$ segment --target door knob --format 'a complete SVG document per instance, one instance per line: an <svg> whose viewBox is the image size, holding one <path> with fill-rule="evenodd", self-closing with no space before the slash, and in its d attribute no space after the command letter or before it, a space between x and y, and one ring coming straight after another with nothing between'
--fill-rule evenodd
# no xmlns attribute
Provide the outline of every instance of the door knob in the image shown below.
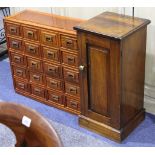
<svg viewBox="0 0 155 155"><path fill-rule="evenodd" d="M83 71L84 70L84 66L82 65L80 65L79 68L80 71Z"/></svg>

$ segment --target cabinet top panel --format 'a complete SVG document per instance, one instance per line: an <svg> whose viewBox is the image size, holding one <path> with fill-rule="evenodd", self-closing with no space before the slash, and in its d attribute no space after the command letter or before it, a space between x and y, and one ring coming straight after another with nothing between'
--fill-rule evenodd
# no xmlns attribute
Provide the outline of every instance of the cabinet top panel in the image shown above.
<svg viewBox="0 0 155 155"><path fill-rule="evenodd" d="M130 16L124 15L119 14L110 12L105 12L101 14L92 18L89 20L82 23L77 26L74 27L74 29L93 33L118 39L122 39L127 36L134 32L140 28L150 23L150 20L134 17L134 18Z"/></svg>
<svg viewBox="0 0 155 155"><path fill-rule="evenodd" d="M24 23L36 26L44 26L50 28L48 29L53 28L69 31L74 31L73 28L73 27L77 25L83 21L85 20L79 19L68 17L62 16L53 14L40 12L31 10L25 10L16 14L5 18L5 21L9 21L21 23L26 24Z"/></svg>

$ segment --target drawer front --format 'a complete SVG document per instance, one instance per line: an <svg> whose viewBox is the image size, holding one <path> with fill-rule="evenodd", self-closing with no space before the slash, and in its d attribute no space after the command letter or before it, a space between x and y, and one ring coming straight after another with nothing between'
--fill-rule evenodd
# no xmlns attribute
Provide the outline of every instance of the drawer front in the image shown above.
<svg viewBox="0 0 155 155"><path fill-rule="evenodd" d="M51 91L48 91L48 100L56 103L63 104L63 95L59 93Z"/></svg>
<svg viewBox="0 0 155 155"><path fill-rule="evenodd" d="M7 23L6 25L7 27L7 33L11 35L20 36L21 32L20 31L20 25L12 24Z"/></svg>
<svg viewBox="0 0 155 155"><path fill-rule="evenodd" d="M9 46L11 49L18 50L22 51L23 47L22 49L22 41L17 39L11 38L9 38Z"/></svg>
<svg viewBox="0 0 155 155"><path fill-rule="evenodd" d="M67 83L65 83L65 91L66 93L71 95L80 96L80 88L77 86Z"/></svg>
<svg viewBox="0 0 155 155"><path fill-rule="evenodd" d="M62 91L63 91L63 82L61 80L57 80L52 78L46 77L46 83L48 88L55 89Z"/></svg>
<svg viewBox="0 0 155 155"><path fill-rule="evenodd" d="M41 42L46 45L54 47L58 47L58 38L57 33L51 32L41 32Z"/></svg>
<svg viewBox="0 0 155 155"><path fill-rule="evenodd" d="M45 92L44 88L39 87L34 85L31 85L31 91L33 95L43 98L45 98Z"/></svg>
<svg viewBox="0 0 155 155"><path fill-rule="evenodd" d="M23 91L29 92L29 88L27 83L24 81L20 81L17 79L15 79L14 83L15 81L15 85L16 89Z"/></svg>
<svg viewBox="0 0 155 155"><path fill-rule="evenodd" d="M45 63L44 64L44 70L47 75L55 77L59 77L60 79L61 75L61 69L60 65L51 64Z"/></svg>
<svg viewBox="0 0 155 155"><path fill-rule="evenodd" d="M55 49L43 47L43 55L44 59L56 61L60 61L60 53L58 49Z"/></svg>
<svg viewBox="0 0 155 155"><path fill-rule="evenodd" d="M80 110L80 104L79 100L74 99L72 98L66 97L66 101L67 107L77 110Z"/></svg>
<svg viewBox="0 0 155 155"><path fill-rule="evenodd" d="M30 82L33 82L37 84L43 84L43 75L42 74L30 72Z"/></svg>
<svg viewBox="0 0 155 155"><path fill-rule="evenodd" d="M70 82L79 83L79 72L73 71L70 69L63 68L65 69L63 69L64 75L65 80Z"/></svg>
<svg viewBox="0 0 155 155"><path fill-rule="evenodd" d="M27 27L23 27L23 32L24 38L34 40L36 41L39 40L39 30L32 28Z"/></svg>
<svg viewBox="0 0 155 155"><path fill-rule="evenodd" d="M14 75L18 77L24 78L28 78L27 77L26 69L14 66L12 66Z"/></svg>
<svg viewBox="0 0 155 155"><path fill-rule="evenodd" d="M18 65L24 65L25 67L26 63L24 55L19 54L11 52L11 58L12 62Z"/></svg>
<svg viewBox="0 0 155 155"><path fill-rule="evenodd" d="M78 49L77 40L76 38L67 36L65 35L61 35L61 46L69 49L76 50Z"/></svg>
<svg viewBox="0 0 155 155"><path fill-rule="evenodd" d="M25 53L32 56L39 57L40 57L40 49L39 45L35 44L25 43Z"/></svg>
<svg viewBox="0 0 155 155"><path fill-rule="evenodd" d="M62 51L63 63L71 66L77 67L78 65L78 56L76 55L71 54L64 51Z"/></svg>
<svg viewBox="0 0 155 155"><path fill-rule="evenodd" d="M42 64L40 60L33 59L28 57L27 59L28 63L28 67L32 70L37 71L42 71Z"/></svg>

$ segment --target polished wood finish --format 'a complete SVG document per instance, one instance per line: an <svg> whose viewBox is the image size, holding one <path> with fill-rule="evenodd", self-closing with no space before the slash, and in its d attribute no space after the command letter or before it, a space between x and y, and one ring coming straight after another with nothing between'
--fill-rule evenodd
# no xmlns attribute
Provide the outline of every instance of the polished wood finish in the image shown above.
<svg viewBox="0 0 155 155"><path fill-rule="evenodd" d="M17 93L27 96L49 105L76 114L81 114L79 120L80 125L83 126L117 141L121 141L144 119L145 113L143 106L144 88L145 59L146 43L146 29L150 21L145 19L121 15L115 13L105 12L87 21L55 15L51 15L34 11L27 10L15 15L5 18L4 22L6 33L13 79L14 79L14 86Z"/></svg>
<svg viewBox="0 0 155 155"><path fill-rule="evenodd" d="M114 13L106 12L82 23L74 28L77 30L78 38L80 60L79 64L83 66L80 72L80 80L81 114L79 120L80 125L117 141L121 141L144 119L145 113L143 106L144 102L144 88L145 66L146 40L146 28L150 21L146 19L135 18Z"/></svg>
<svg viewBox="0 0 155 155"><path fill-rule="evenodd" d="M26 147L61 147L62 145L62 143L59 137L56 132L52 126L44 117L34 110L31 109L20 104L11 103L5 102L1 102L0 105L0 123L2 123L9 127L14 133L16 137L17 142L15 146L17 147L21 146L22 147L28 146ZM22 124L22 120L23 116L25 116L31 119L31 122L30 127L28 127Z"/></svg>
<svg viewBox="0 0 155 155"><path fill-rule="evenodd" d="M150 23L150 21L149 20L135 17L134 18L130 16L124 15L119 14L110 12L105 12L85 22L76 26L76 29L86 32L87 32L99 35L106 37L110 37L113 39L122 39L128 36L133 33L137 30L145 26L145 25Z"/></svg>
<svg viewBox="0 0 155 155"><path fill-rule="evenodd" d="M15 15L5 18L4 21L6 32L8 46L9 52L10 62L12 70L12 74L14 81L14 87L16 91L21 94L32 98L44 103L75 114L80 114L80 101L79 88L80 90L79 82L78 59L79 59L78 52L78 48L76 31L72 27L84 21L83 20L60 16L52 14L48 14L34 11L30 10L26 10ZM69 96L70 100L76 101L76 104L71 104L65 100ZM66 86L65 84L68 80L70 83L70 87Z"/></svg>

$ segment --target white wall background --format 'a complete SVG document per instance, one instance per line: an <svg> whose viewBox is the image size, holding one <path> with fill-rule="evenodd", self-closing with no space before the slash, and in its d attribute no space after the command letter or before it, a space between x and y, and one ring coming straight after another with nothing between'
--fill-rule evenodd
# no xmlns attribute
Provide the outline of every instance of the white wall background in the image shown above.
<svg viewBox="0 0 155 155"><path fill-rule="evenodd" d="M155 8L142 8L139 7L135 8L135 16L143 18L146 18L151 20L151 24L148 27L147 44L146 63L145 82L145 97L144 102L145 100L145 106L146 110L150 112L155 113ZM27 9L30 9L42 11L49 13L53 13L61 15L75 17L79 18L88 19L92 17L105 11L110 11L114 12L128 15L132 15L132 8L123 8L119 7L119 8L114 7L104 8L105 7L97 8L98 7L92 8L84 8L86 7L80 8L73 7L67 8L60 7L58 8L46 8L42 7L40 8L29 8ZM17 8L11 8L11 13L13 14L17 12L21 11L27 8L21 8L15 7Z"/></svg>

